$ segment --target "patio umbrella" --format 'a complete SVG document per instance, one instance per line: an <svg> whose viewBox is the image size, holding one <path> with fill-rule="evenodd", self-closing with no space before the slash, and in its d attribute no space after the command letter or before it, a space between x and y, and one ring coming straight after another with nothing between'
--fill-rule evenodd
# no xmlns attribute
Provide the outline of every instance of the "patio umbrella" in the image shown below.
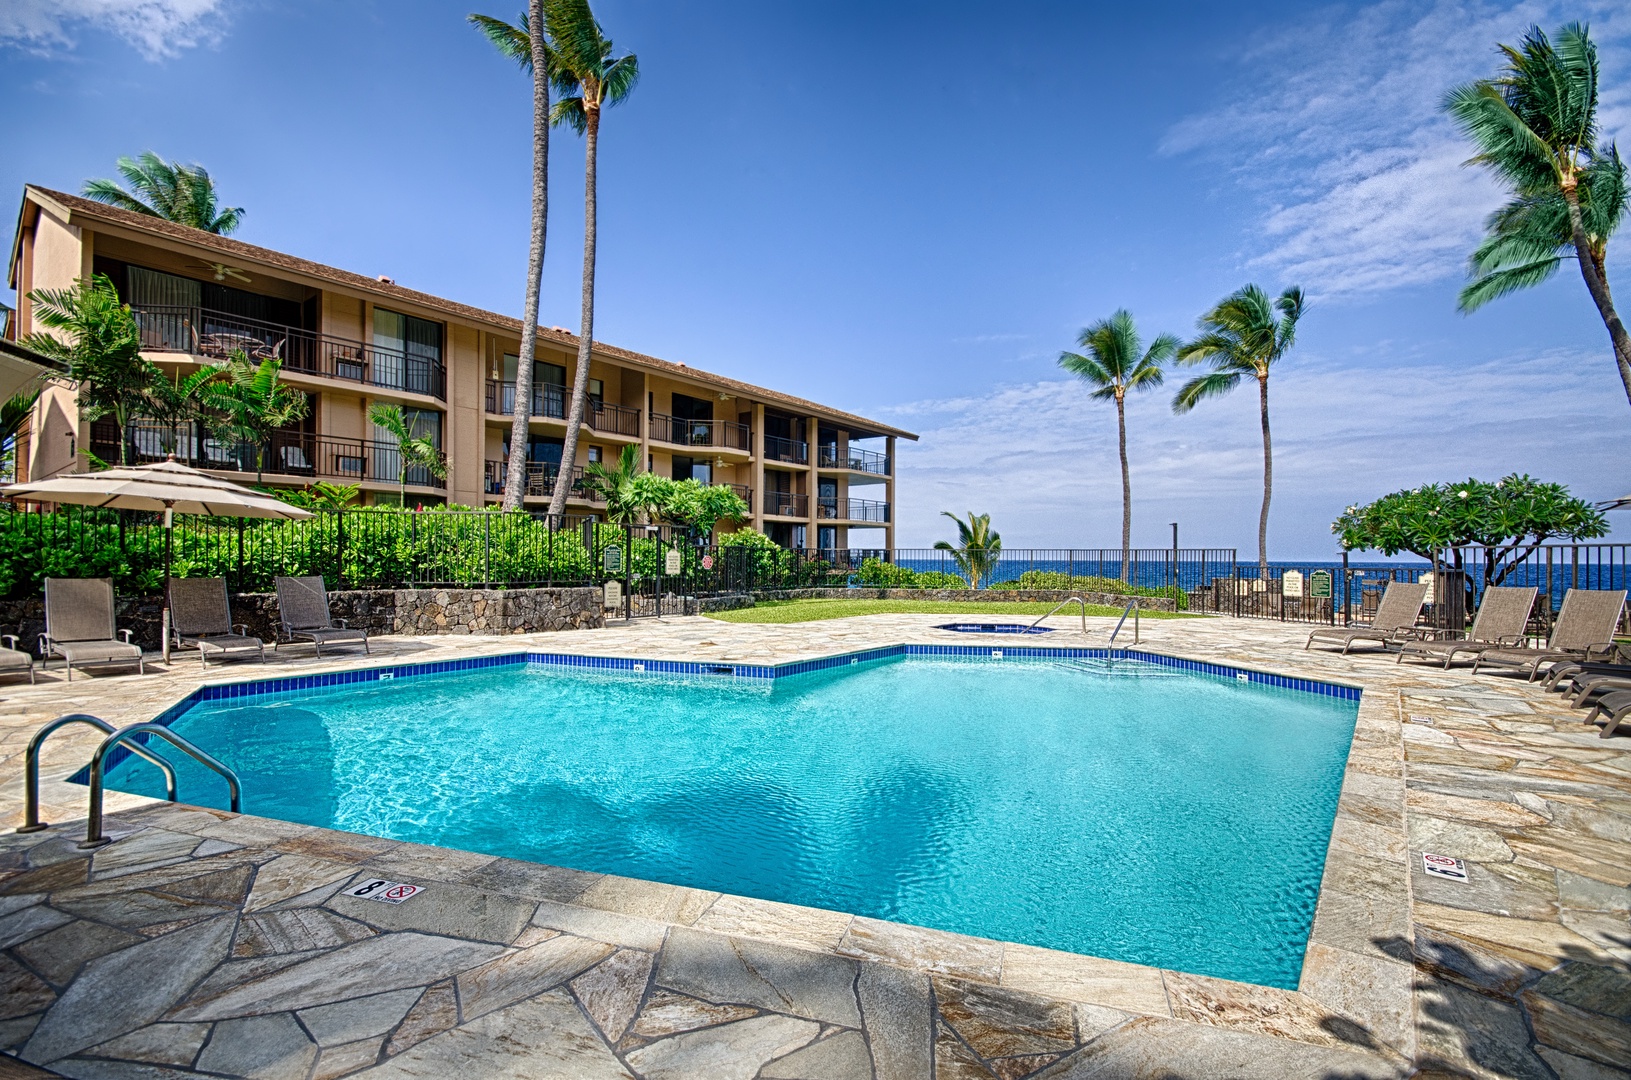
<svg viewBox="0 0 1631 1080"><path fill-rule="evenodd" d="M312 513L269 496L177 463L172 456L167 461L131 467L121 467L57 476L49 479L0 487L0 497L105 508L164 512L165 542L164 581L168 582L172 560L173 514L281 519L312 518ZM164 649L167 658L169 643L166 625ZM167 595L164 615L168 618Z"/></svg>

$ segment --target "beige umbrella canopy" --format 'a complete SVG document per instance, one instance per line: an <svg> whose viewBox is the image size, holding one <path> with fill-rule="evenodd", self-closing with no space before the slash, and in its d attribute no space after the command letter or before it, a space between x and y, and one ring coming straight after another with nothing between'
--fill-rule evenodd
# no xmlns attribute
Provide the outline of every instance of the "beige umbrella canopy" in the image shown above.
<svg viewBox="0 0 1631 1080"><path fill-rule="evenodd" d="M288 519L307 519L313 514L275 498L180 464L172 460L157 463L62 475L44 480L0 487L0 497L118 509L177 512L197 515Z"/></svg>

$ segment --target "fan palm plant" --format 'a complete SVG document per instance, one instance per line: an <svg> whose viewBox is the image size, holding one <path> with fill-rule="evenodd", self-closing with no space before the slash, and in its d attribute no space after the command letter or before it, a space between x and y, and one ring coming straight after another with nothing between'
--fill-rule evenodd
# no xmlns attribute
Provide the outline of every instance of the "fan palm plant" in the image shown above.
<svg viewBox="0 0 1631 1080"><path fill-rule="evenodd" d="M197 390L200 401L214 416L211 425L222 439L251 444L255 457L256 482L260 484L263 476L265 450L275 432L305 417L311 405L306 393L280 382L281 361L275 358L264 359L257 366L240 350L232 353L222 377L207 382Z"/></svg>
<svg viewBox="0 0 1631 1080"><path fill-rule="evenodd" d="M30 419L41 391L37 387L17 392L0 404L0 473L8 477L15 477L17 440Z"/></svg>
<svg viewBox="0 0 1631 1080"><path fill-rule="evenodd" d="M502 505L506 511L521 507L526 485L525 471L540 300L541 278L546 246L548 193L548 165L551 81L557 76L557 63L548 42L543 0L531 0L528 9L514 25L490 16L474 14L467 17L503 55L517 62L531 76L533 95L533 155L531 228L522 332L512 415L507 472Z"/></svg>
<svg viewBox="0 0 1631 1080"><path fill-rule="evenodd" d="M140 330L127 305L122 303L109 277L96 275L63 289L36 289L29 293L35 321L56 333L35 332L25 336L23 344L66 365L69 377L79 384L78 397L81 419L93 421L109 415L115 419L120 433L120 464L129 464L129 423L148 401L148 394L158 375L156 367L141 355Z"/></svg>
<svg viewBox="0 0 1631 1080"><path fill-rule="evenodd" d="M1185 383L1174 397L1173 412L1182 414L1191 410L1204 399L1228 394L1249 376L1258 382L1264 462L1264 481L1258 535L1260 573L1267 572L1267 532L1272 492L1272 450L1269 409L1269 379L1272 368L1290 351L1304 307L1303 291L1293 285L1272 301L1261 287L1250 284L1225 298L1198 321L1202 335L1180 346L1176 359L1183 364L1209 363L1212 370Z"/></svg>
<svg viewBox="0 0 1631 1080"><path fill-rule="evenodd" d="M638 60L632 53L615 58L612 42L604 36L587 0L544 0L546 22L560 70L556 83L563 93L552 112L552 123L568 125L586 138L585 177L585 217L580 329L572 398L568 412L562 462L569 467L575 460L577 442L586 409L592 344L597 236L597 172L598 138L602 109L624 102L638 80ZM571 482L570 468L561 469L548 509L553 516L563 513Z"/></svg>
<svg viewBox="0 0 1631 1080"><path fill-rule="evenodd" d="M1627 200L1626 170L1613 143L1599 144L1597 122L1599 68L1596 50L1584 25L1571 22L1557 31L1555 44L1534 27L1517 47L1501 46L1508 65L1496 79L1476 81L1450 91L1443 105L1480 152L1468 162L1487 167L1512 194L1513 198L1486 221L1486 238L1468 262L1472 280L1460 294L1460 309L1469 312L1503 294L1538 284L1551 276L1565 258L1575 258L1587 289L1609 334L1623 388L1631 401L1631 337L1615 308L1606 276L1606 243L1620 222Z"/></svg>
<svg viewBox="0 0 1631 1080"><path fill-rule="evenodd" d="M1120 576L1122 581L1129 581L1131 515L1130 472L1128 463L1125 412L1125 396L1132 391L1153 389L1163 383L1163 366L1173 358L1180 344L1176 335L1160 334L1144 351L1132 316L1123 308L1110 317L1082 330L1077 339L1081 353L1062 352L1059 359L1060 366L1077 375L1096 389L1091 396L1101 400L1113 400L1116 405L1123 502Z"/></svg>
<svg viewBox="0 0 1631 1080"><path fill-rule="evenodd" d="M585 466L582 484L585 493L593 500L605 502L607 522L620 525L633 524L646 509L636 483L637 478L643 473L640 463L640 451L638 445L625 445L615 463L591 462Z"/></svg>
<svg viewBox="0 0 1631 1080"><path fill-rule="evenodd" d="M81 190L85 196L118 208L222 235L230 234L238 228L245 213L242 207L221 207L213 180L202 165L165 161L152 151L146 151L134 158L120 156L115 167L129 186L129 191L113 179L96 179L88 181Z"/></svg>
<svg viewBox="0 0 1631 1080"><path fill-rule="evenodd" d="M944 540L935 543L934 549L950 552L954 562L973 589L979 589L981 579L987 577L997 561L1001 550L1001 536L990 527L990 514L977 515L970 511L966 523L954 514L942 511L942 515L954 520L960 537L956 545Z"/></svg>
<svg viewBox="0 0 1631 1080"><path fill-rule="evenodd" d="M431 438L414 434L412 425L399 405L374 402L369 409L369 422L390 434L397 444L399 492L402 506L406 506L406 478L410 469L421 468L438 478L446 478L447 470L444 457Z"/></svg>

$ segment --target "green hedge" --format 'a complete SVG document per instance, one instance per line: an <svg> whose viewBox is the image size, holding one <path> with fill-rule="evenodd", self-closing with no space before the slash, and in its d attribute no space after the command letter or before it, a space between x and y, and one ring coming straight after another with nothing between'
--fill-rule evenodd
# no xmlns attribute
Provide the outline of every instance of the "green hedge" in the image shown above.
<svg viewBox="0 0 1631 1080"><path fill-rule="evenodd" d="M873 557L865 558L856 575L858 584L869 587L919 589L968 589L968 582L959 575L937 571L917 571L892 563L888 563Z"/></svg>
<svg viewBox="0 0 1631 1080"><path fill-rule="evenodd" d="M1060 590L1064 591L1106 593L1125 596L1139 596L1175 598L1177 610L1187 610L1188 596L1181 588L1133 586L1118 579L1096 576L1071 575L1055 571L1027 570L1016 579L991 583L988 587L993 590Z"/></svg>

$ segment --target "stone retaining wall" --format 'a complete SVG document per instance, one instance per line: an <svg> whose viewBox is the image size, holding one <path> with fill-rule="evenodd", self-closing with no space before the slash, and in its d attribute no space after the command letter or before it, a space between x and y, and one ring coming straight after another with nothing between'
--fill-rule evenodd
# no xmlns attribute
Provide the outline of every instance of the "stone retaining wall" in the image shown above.
<svg viewBox="0 0 1631 1080"><path fill-rule="evenodd" d="M497 635L599 628L605 624L599 588L543 588L506 590L464 589L341 590L329 592L331 615L371 634L464 634ZM134 631L134 641L150 651L162 648L162 604L158 597L119 597L116 601L117 627ZM21 647L33 653L44 627L44 606L41 597L0 602L0 633L18 633ZM230 598L233 623L247 625L250 633L274 642L279 628L275 593L239 594Z"/></svg>
<svg viewBox="0 0 1631 1080"><path fill-rule="evenodd" d="M946 602L995 602L1002 601L1059 603L1073 596L1081 596L1090 604L1124 608L1131 598L1124 594L1084 592L1069 590L973 589L916 589L859 587L855 588L811 588L755 591L754 598L764 600L793 599L863 599L916 600ZM1144 610L1174 611L1173 598L1140 596L1140 607Z"/></svg>

